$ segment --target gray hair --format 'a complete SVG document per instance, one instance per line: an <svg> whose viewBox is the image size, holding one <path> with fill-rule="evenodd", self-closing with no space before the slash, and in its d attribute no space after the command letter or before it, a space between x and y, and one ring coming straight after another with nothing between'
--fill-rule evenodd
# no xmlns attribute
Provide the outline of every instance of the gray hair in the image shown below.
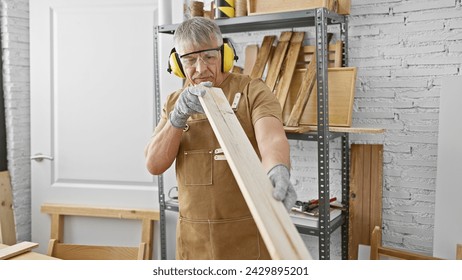
<svg viewBox="0 0 462 280"><path fill-rule="evenodd" d="M177 51L183 51L186 43L195 47L199 47L212 40L216 40L219 47L223 44L222 34L217 24L212 20L202 17L193 17L181 23L177 28L174 34L173 38L175 47Z"/></svg>

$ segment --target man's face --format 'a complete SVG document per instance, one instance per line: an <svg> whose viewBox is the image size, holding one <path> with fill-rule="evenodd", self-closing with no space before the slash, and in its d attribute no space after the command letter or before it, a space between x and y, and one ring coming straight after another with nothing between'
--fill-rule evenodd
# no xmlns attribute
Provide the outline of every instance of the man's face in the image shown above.
<svg viewBox="0 0 462 280"><path fill-rule="evenodd" d="M215 87L220 84L224 79L224 75L221 71L221 57L220 46L215 43L211 43L209 44L205 44L199 47L186 47L180 54L180 59L187 78L194 84L199 84L207 81L212 82Z"/></svg>

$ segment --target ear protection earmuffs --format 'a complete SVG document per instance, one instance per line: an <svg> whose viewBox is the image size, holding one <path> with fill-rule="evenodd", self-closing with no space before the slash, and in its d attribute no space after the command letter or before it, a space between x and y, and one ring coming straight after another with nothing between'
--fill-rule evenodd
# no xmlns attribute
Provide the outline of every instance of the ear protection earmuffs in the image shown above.
<svg viewBox="0 0 462 280"><path fill-rule="evenodd" d="M223 38L223 44L220 50L222 59L221 64L221 72L228 72L232 69L234 65L234 61L238 61L238 56L237 56L233 46L232 45L231 40L227 38ZM186 78L186 76L179 56L174 47L170 53L169 58L168 67L167 71L181 78Z"/></svg>

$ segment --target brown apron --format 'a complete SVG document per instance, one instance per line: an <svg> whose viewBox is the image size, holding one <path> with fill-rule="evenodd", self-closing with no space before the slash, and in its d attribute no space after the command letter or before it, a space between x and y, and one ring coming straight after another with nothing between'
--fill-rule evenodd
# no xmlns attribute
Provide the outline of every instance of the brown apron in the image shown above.
<svg viewBox="0 0 462 280"><path fill-rule="evenodd" d="M224 157L213 131L205 115L199 114L192 116L188 122L189 127L183 134L179 151L176 161L176 170L179 189L179 201L180 209L177 230L177 242L176 259L270 259L269 254L227 162ZM246 97L247 81L227 84L227 88L222 88L231 104L236 92L242 93L236 114L256 151L258 151Z"/></svg>

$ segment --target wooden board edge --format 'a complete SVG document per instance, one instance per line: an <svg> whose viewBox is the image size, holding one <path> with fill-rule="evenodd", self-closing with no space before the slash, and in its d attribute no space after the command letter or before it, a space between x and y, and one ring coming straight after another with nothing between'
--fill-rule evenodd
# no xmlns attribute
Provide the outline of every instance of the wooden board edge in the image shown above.
<svg viewBox="0 0 462 280"><path fill-rule="evenodd" d="M223 93L221 89L217 88L206 88L206 94L199 98L201 103L235 177L257 225L270 254L273 259L312 259L309 252L281 202L275 200L272 196L272 185L263 168L259 159ZM260 187L255 188L256 184Z"/></svg>

